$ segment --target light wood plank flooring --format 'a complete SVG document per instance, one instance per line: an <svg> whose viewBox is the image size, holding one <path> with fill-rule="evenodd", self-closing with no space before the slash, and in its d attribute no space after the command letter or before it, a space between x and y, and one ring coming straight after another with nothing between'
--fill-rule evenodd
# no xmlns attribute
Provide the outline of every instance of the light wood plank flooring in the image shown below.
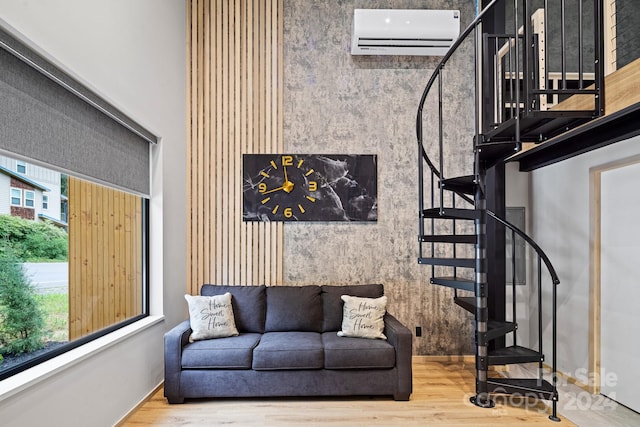
<svg viewBox="0 0 640 427"><path fill-rule="evenodd" d="M543 403L514 398L497 399L500 403L491 409L478 408L469 403L469 397L473 395L475 384L473 363L457 361L434 361L430 359L417 357L414 361L414 391L409 402L397 402L389 398L315 398L227 399L189 401L181 405L169 405L164 397L162 387L145 403L130 415L121 425L126 426L214 426L219 425L252 426L387 426L395 425L408 426L512 426L525 424L535 426L575 426L564 416L561 424L552 422L547 418L550 411Z"/></svg>

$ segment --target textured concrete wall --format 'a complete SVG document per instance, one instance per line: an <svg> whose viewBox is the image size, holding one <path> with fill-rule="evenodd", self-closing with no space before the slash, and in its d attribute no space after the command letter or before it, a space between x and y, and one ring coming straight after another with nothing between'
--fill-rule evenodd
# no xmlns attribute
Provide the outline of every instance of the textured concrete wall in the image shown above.
<svg viewBox="0 0 640 427"><path fill-rule="evenodd" d="M354 8L409 8L460 9L463 29L472 20L475 12L473 1L412 1L321 1L284 1L285 151L299 153L327 153L378 154L378 223L286 223L285 228L284 278L286 284L338 284L383 283L389 299L389 310L411 329L417 326L423 327L423 336L414 339L414 355L472 353L472 324L469 315L452 302L452 290L430 285L431 267L418 265L418 217L417 148L415 132L416 110L423 89L440 57L350 56L351 27ZM471 172L473 120L473 64L470 47L465 45L460 54L456 54L444 74L444 107L446 144L445 173L448 177ZM433 126L436 122L435 99L429 98L425 123ZM453 95L452 86L460 93Z"/></svg>

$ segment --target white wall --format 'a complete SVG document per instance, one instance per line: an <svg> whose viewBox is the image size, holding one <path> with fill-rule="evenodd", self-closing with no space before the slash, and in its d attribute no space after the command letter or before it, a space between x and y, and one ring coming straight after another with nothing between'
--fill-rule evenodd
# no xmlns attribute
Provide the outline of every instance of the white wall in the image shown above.
<svg viewBox="0 0 640 427"><path fill-rule="evenodd" d="M589 285L590 263L590 192L589 169L595 167L640 154L640 137L635 137L532 172L532 219L533 237L547 253L557 270L561 282L558 288L558 363L559 369L575 377L578 369L587 370L589 359ZM551 332L551 314L546 309L543 317L545 328L544 334L546 348L550 348Z"/></svg>
<svg viewBox="0 0 640 427"><path fill-rule="evenodd" d="M640 381L640 366L636 363L640 352L640 341L629 337L640 337L640 313L637 308L637 304L640 299L640 240L640 203L638 187L640 180L640 159L636 159L634 164L621 165L617 168L605 171L601 175L601 290L601 355L600 364L602 372L601 383L603 394L640 413L640 396L637 388Z"/></svg>
<svg viewBox="0 0 640 427"><path fill-rule="evenodd" d="M45 425L50 426L112 426L163 380L163 332L185 318L183 295L185 291L186 263L185 164L186 95L185 55L185 4L179 0L0 0L0 18L18 31L132 117L161 137L161 143L153 150L153 192L151 204L151 311L153 315L165 315L165 320L132 335L27 388L0 401L3 426Z"/></svg>
<svg viewBox="0 0 640 427"><path fill-rule="evenodd" d="M525 207L525 228L523 229L527 234L531 234L531 214L530 197L531 175L529 172L519 172L519 163L507 163L505 170L506 179L505 192L505 199L506 207ZM516 322L518 323L517 336L517 344L527 347L535 346L530 341L529 320L531 316L529 300L535 296L535 288L533 285L533 278L531 261L535 253L528 244L526 248L527 260L526 264L527 272L525 286L516 285ZM506 288L506 313L507 319L511 320L512 316L512 300L513 288L510 283ZM506 344L513 345L512 334L508 334ZM506 277L507 282L510 282L511 277Z"/></svg>

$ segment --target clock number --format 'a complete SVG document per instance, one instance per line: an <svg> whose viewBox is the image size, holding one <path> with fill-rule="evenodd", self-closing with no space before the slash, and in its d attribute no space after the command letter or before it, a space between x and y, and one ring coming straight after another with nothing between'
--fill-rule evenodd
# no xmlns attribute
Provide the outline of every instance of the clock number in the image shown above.
<svg viewBox="0 0 640 427"><path fill-rule="evenodd" d="M317 191L317 182L315 181L309 181L309 190L312 191Z"/></svg>
<svg viewBox="0 0 640 427"><path fill-rule="evenodd" d="M259 182L258 188L260 193L265 193L267 191L267 187L266 183L262 182L260 184Z"/></svg>
<svg viewBox="0 0 640 427"><path fill-rule="evenodd" d="M285 166L292 166L293 164L293 156L289 155L286 155L282 156L282 165Z"/></svg>
<svg viewBox="0 0 640 427"><path fill-rule="evenodd" d="M293 216L293 212L291 207L288 207L284 209L283 213L286 218L291 218Z"/></svg>

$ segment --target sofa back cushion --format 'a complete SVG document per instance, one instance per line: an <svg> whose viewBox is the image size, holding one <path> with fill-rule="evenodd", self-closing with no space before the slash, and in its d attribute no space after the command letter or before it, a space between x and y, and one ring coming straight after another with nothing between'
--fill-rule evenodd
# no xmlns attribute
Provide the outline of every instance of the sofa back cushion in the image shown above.
<svg viewBox="0 0 640 427"><path fill-rule="evenodd" d="M232 297L232 304L235 322L237 328L240 333L265 333L266 304L266 286L262 285L258 286L240 286L218 285L204 284L201 289L201 296L208 296L222 295L227 292L231 293Z"/></svg>
<svg viewBox="0 0 640 427"><path fill-rule="evenodd" d="M267 310L265 332L286 332L290 331L313 332L321 332L323 322L322 318L323 312L320 286L311 285L307 286L273 286L267 287L266 293L267 297Z"/></svg>
<svg viewBox="0 0 640 427"><path fill-rule="evenodd" d="M382 284L368 284L364 285L357 285L335 286L326 285L322 287L323 315L323 323L322 332L337 331L341 330L343 314L343 302L340 296L345 295L358 297L373 298L378 298L384 295L384 289Z"/></svg>

